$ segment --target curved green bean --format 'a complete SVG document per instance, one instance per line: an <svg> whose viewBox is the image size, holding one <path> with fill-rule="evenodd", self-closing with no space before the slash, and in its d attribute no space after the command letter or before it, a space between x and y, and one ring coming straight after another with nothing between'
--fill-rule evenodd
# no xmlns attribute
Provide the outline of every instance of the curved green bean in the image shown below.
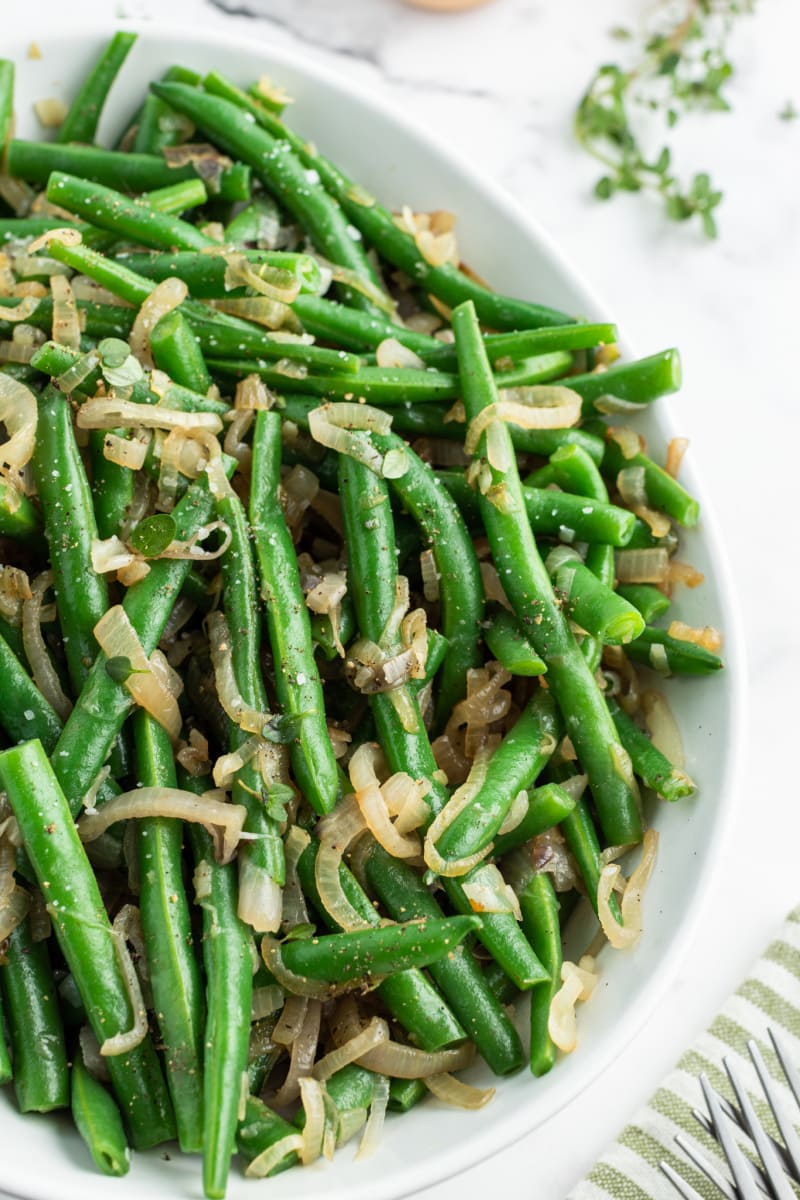
<svg viewBox="0 0 800 1200"><path fill-rule="evenodd" d="M95 1163L103 1174L119 1177L127 1174L130 1166L130 1154L119 1110L113 1099L104 1086L90 1075L83 1061L82 1055L79 1050L74 1056L70 1076L70 1101L73 1120Z"/></svg>

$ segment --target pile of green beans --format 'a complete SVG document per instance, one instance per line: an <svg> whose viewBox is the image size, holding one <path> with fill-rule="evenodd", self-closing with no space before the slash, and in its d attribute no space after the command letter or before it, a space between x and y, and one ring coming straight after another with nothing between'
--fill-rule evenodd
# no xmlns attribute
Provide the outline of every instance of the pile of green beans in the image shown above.
<svg viewBox="0 0 800 1200"><path fill-rule="evenodd" d="M691 803L696 789L665 730L660 675L715 676L722 665L718 632L672 622L672 591L698 578L674 560L679 528L698 524L698 502L618 418L678 389L681 365L675 349L616 363L615 326L578 320L535 300L500 295L439 255L431 222L400 220L285 124L276 97L176 65L152 86L117 150L95 144L102 107L136 37L119 32L99 56L52 142L13 139L13 63L0 61L0 146L8 176L1 219L0 395L5 443L0 489L0 1074L24 1113L69 1108L90 1160L105 1174L125 1175L135 1151L171 1142L202 1157L205 1195L222 1198L234 1155L255 1175L288 1169L355 1135L373 1111L407 1112L477 1053L493 1075L551 1070L561 1045L552 1016L566 971L565 922L581 903L605 917L598 895L609 849L640 844L660 801ZM627 907L612 896L605 916L621 924Z"/></svg>

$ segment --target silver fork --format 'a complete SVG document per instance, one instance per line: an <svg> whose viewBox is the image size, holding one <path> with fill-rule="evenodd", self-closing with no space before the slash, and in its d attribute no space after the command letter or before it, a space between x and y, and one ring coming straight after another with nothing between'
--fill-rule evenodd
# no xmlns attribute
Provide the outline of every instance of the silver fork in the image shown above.
<svg viewBox="0 0 800 1200"><path fill-rule="evenodd" d="M735 1108L715 1091L704 1074L699 1077L710 1116L695 1109L693 1115L718 1142L730 1167L732 1183L690 1139L678 1134L675 1141L727 1200L797 1200L790 1178L800 1185L800 1141L784 1100L770 1076L758 1046L752 1040L746 1045L783 1140L783 1145L766 1133L758 1119L740 1077L728 1057L723 1060L739 1106ZM800 1110L800 1078L781 1036L769 1028L769 1035L787 1083ZM702 1200L700 1194L665 1161L658 1165L685 1200ZM758 1153L761 1167L745 1155L734 1133L736 1127L750 1137Z"/></svg>

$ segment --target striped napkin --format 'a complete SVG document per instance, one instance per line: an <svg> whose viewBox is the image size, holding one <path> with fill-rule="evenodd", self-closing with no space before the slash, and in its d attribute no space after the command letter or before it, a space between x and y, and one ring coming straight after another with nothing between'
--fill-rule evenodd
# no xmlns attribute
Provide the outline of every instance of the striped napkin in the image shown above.
<svg viewBox="0 0 800 1200"><path fill-rule="evenodd" d="M681 1173L706 1200L718 1200L721 1194L673 1143L676 1133L689 1135L723 1171L725 1163L716 1143L692 1117L692 1108L706 1109L697 1075L704 1070L717 1090L733 1101L733 1095L721 1060L728 1055L744 1080L760 1120L772 1135L778 1136L772 1115L760 1087L745 1046L749 1038L757 1041L775 1081L785 1084L767 1032L770 1024L782 1035L800 1067L800 906L792 912L747 979L728 1000L708 1028L682 1057L649 1101L566 1199L576 1200L676 1200L677 1193L657 1166L664 1159ZM789 1089L784 1087L788 1106L794 1104Z"/></svg>

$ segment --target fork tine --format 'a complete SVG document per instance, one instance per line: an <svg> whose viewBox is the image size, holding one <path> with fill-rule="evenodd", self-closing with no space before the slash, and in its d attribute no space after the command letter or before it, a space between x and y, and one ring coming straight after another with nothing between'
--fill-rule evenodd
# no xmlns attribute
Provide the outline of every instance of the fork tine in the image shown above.
<svg viewBox="0 0 800 1200"><path fill-rule="evenodd" d="M678 1174L667 1162L662 1160L659 1164L660 1168L665 1175L672 1183L676 1189L685 1200L703 1200L699 1193Z"/></svg>
<svg viewBox="0 0 800 1200"><path fill-rule="evenodd" d="M774 1191L775 1200L795 1200L795 1194L784 1172L783 1163L776 1153L774 1148L761 1125L748 1095L729 1058L726 1056L722 1061L736 1095L747 1130L759 1154L767 1177Z"/></svg>
<svg viewBox="0 0 800 1200"><path fill-rule="evenodd" d="M727 1200L739 1200L738 1193L730 1182L704 1154L697 1145L683 1135L679 1134L675 1136L675 1142L680 1148L698 1168L720 1191Z"/></svg>
<svg viewBox="0 0 800 1200"><path fill-rule="evenodd" d="M800 1106L800 1077L790 1057L790 1053L782 1035L778 1035L777 1031L770 1027L768 1032L785 1077L792 1091L798 1106Z"/></svg>
<svg viewBox="0 0 800 1200"><path fill-rule="evenodd" d="M771 1108L785 1145L786 1151L792 1167L795 1179L800 1180L800 1140L786 1111L785 1104L768 1072L760 1051L755 1041L751 1040L748 1044L748 1050ZM780 1065L784 1067L783 1058Z"/></svg>
<svg viewBox="0 0 800 1200"><path fill-rule="evenodd" d="M699 1078L710 1114L714 1124L717 1137L726 1157L740 1195L740 1200L762 1200L762 1196L747 1165L747 1159L732 1133L732 1123L724 1112L717 1094L712 1087L706 1074L702 1073Z"/></svg>
<svg viewBox="0 0 800 1200"><path fill-rule="evenodd" d="M709 1135L717 1141L714 1124L705 1113L698 1109L692 1109L692 1116ZM767 1197L771 1196L769 1184L766 1176L759 1166L748 1159L749 1163L758 1185ZM728 1116L735 1113L735 1123L742 1129L740 1113L736 1109L725 1102L723 1109ZM783 1148L772 1142L777 1151Z"/></svg>

